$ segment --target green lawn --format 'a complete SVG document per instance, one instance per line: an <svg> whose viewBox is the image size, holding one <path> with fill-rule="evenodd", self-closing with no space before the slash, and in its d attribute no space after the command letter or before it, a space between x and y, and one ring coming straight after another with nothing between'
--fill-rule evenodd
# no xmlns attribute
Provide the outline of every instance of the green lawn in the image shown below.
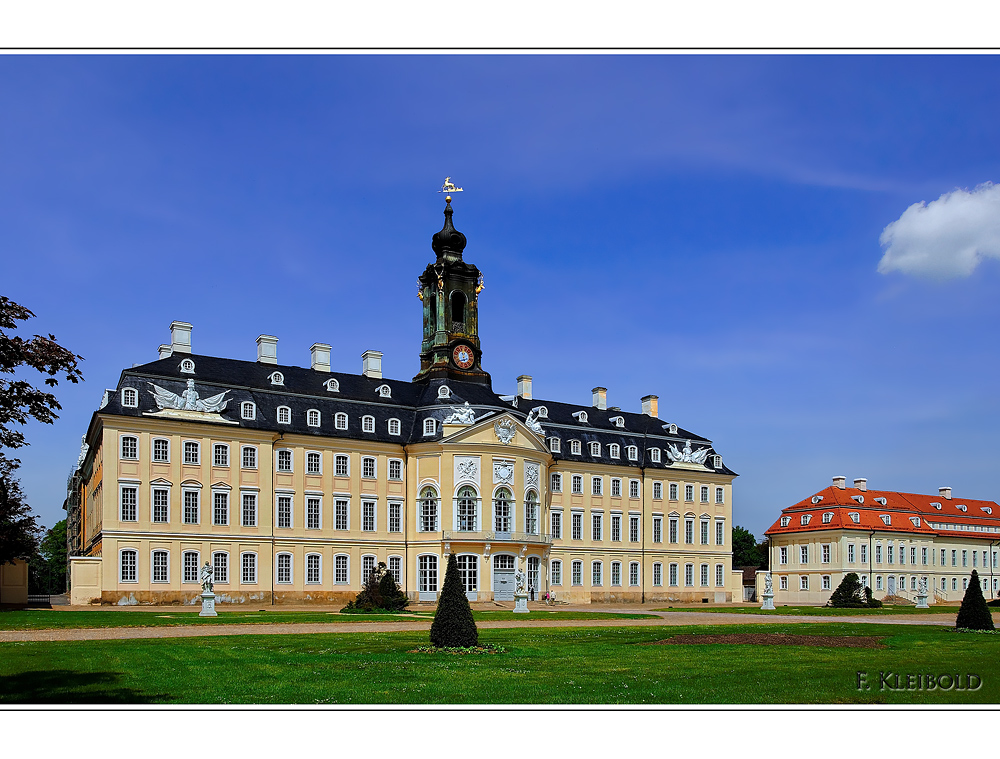
<svg viewBox="0 0 1000 759"><path fill-rule="evenodd" d="M364 622L402 622L433 618L434 610L422 609L401 614L340 614L336 612L267 611L255 610L221 611L217 617L199 617L197 609L187 610L165 607L157 610L143 611L93 610L69 611L38 609L8 610L0 611L0 630L129 627L233 624ZM633 619L656 618L656 615L534 610L527 617L534 618L581 620L586 619ZM474 612L475 620L523 619L527 616L500 609Z"/></svg>
<svg viewBox="0 0 1000 759"><path fill-rule="evenodd" d="M598 703L602 704L851 703L995 703L1000 701L1000 635L958 634L947 627L811 623L650 628L549 628L480 630L480 642L506 646L508 654L469 656L407 653L428 640L425 632L210 637L206 638L16 643L0 643L0 703L427 704ZM755 645L637 645L688 633L764 633L885 636L883 649ZM880 691L880 671L904 674L975 674L982 680L977 691ZM858 690L858 671L866 672L872 690Z"/></svg>
<svg viewBox="0 0 1000 759"><path fill-rule="evenodd" d="M674 607L653 609L659 612L702 612L777 615L824 616L858 616L873 617L912 614L948 614L957 615L959 606L931 606L926 609L918 609L910 605L900 606L885 606L877 609L857 608L834 608L810 606L779 606L773 611L763 611L758 607Z"/></svg>

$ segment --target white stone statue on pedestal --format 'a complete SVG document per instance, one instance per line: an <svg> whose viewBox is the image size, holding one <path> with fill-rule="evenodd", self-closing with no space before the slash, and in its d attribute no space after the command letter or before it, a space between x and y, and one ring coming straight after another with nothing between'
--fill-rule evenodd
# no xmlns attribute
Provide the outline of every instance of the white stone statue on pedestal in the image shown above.
<svg viewBox="0 0 1000 759"><path fill-rule="evenodd" d="M765 587L762 596L762 602L761 610L775 610L775 607L773 603L773 592L772 577L769 570L765 577Z"/></svg>
<svg viewBox="0 0 1000 759"><path fill-rule="evenodd" d="M199 576L203 589L201 594L202 602L202 608L198 616L217 616L215 609L214 578L214 569L210 562L206 560L205 565L201 568Z"/></svg>
<svg viewBox="0 0 1000 759"><path fill-rule="evenodd" d="M518 569L515 574L515 604L514 613L529 613L527 606L527 602L528 594L526 584L526 576L524 572Z"/></svg>
<svg viewBox="0 0 1000 759"><path fill-rule="evenodd" d="M918 587L916 608L930 608L927 602L928 596L928 585L927 578L921 578Z"/></svg>

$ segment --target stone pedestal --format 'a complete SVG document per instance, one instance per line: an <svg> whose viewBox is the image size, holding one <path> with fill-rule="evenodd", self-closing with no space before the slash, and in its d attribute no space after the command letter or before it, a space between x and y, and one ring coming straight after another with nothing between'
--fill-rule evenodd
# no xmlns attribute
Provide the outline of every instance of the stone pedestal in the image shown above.
<svg viewBox="0 0 1000 759"><path fill-rule="evenodd" d="M527 604L528 596L525 594L515 594L515 604L514 613L530 613Z"/></svg>
<svg viewBox="0 0 1000 759"><path fill-rule="evenodd" d="M916 597L917 602L915 608L925 609L930 607L927 602L928 596L926 593L919 593Z"/></svg>
<svg viewBox="0 0 1000 759"><path fill-rule="evenodd" d="M199 614L202 617L214 617L218 616L215 610L215 593L210 591L206 591L201 594L202 602L202 608Z"/></svg>
<svg viewBox="0 0 1000 759"><path fill-rule="evenodd" d="M765 591L762 595L762 603L761 610L775 610L775 607L773 603L773 592L769 593Z"/></svg>

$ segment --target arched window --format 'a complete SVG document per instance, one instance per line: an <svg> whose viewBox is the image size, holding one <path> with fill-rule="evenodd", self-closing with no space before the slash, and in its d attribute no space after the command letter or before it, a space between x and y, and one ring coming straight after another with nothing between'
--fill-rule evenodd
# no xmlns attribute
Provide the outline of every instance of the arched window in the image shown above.
<svg viewBox="0 0 1000 759"><path fill-rule="evenodd" d="M427 532L437 532L438 497L436 490L432 487L428 486L421 491L420 500L420 530Z"/></svg>
<svg viewBox="0 0 1000 759"><path fill-rule="evenodd" d="M120 581L124 583L129 582L137 582L137 561L138 551L131 549L125 549L120 551Z"/></svg>
<svg viewBox="0 0 1000 759"><path fill-rule="evenodd" d="M494 495L494 528L497 533L510 533L512 530L512 496L510 491L506 488L501 487L497 489Z"/></svg>
<svg viewBox="0 0 1000 759"><path fill-rule="evenodd" d="M531 488L525 495L525 532L529 534L538 534L538 505L539 507L537 492Z"/></svg>
<svg viewBox="0 0 1000 759"><path fill-rule="evenodd" d="M319 410L314 409L310 409L307 413L307 422L308 426L317 427L321 426L321 414Z"/></svg>
<svg viewBox="0 0 1000 759"><path fill-rule="evenodd" d="M478 495L475 489L470 486L464 486L457 492L456 503L456 507L458 530L463 531L476 531L478 527L477 513Z"/></svg>
<svg viewBox="0 0 1000 759"><path fill-rule="evenodd" d="M464 323L465 319L465 312L466 298L464 293L460 291L454 291L451 297L451 319L453 323Z"/></svg>

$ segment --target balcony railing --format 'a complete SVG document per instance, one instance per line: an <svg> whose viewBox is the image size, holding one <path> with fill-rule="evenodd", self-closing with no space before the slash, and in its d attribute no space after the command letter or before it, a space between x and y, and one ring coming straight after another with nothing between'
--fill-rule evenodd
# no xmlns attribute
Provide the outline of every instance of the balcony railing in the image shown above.
<svg viewBox="0 0 1000 759"><path fill-rule="evenodd" d="M443 532L443 540L477 542L508 542L517 543L552 544L552 535L540 533L481 531L468 531L454 530Z"/></svg>

